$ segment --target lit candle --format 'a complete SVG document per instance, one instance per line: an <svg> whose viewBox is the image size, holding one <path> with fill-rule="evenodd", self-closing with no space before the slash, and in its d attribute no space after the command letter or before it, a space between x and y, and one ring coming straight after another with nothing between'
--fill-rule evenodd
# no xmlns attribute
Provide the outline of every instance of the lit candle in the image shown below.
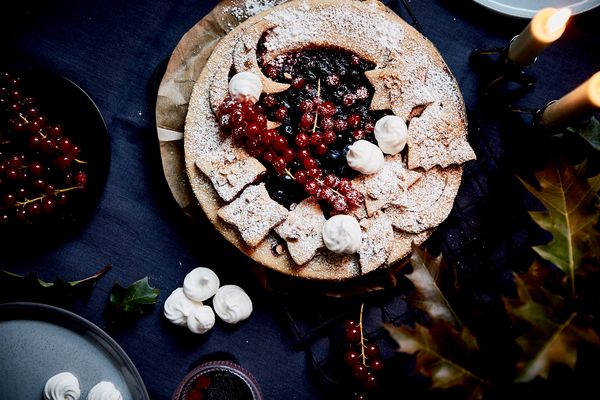
<svg viewBox="0 0 600 400"><path fill-rule="evenodd" d="M542 115L542 121L546 126L551 127L561 126L573 120L584 118L596 112L600 109L600 72L598 72L578 87L558 100L548 105Z"/></svg>
<svg viewBox="0 0 600 400"><path fill-rule="evenodd" d="M537 13L525 29L519 35L514 38L509 46L507 58L520 65L525 66L532 64L536 58L546 47L559 38L565 30L567 21L572 13L569 8L554 9L556 8L544 8Z"/></svg>

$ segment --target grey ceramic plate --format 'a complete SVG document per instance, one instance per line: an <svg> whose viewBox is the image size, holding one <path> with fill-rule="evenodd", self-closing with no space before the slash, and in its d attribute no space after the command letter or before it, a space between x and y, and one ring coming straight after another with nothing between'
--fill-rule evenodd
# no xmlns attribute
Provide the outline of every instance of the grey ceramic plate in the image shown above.
<svg viewBox="0 0 600 400"><path fill-rule="evenodd" d="M474 0L475 2L500 13L512 16L526 18L531 18L541 9L547 7L552 7L556 8L569 7L574 15L587 11L600 5L600 0Z"/></svg>
<svg viewBox="0 0 600 400"><path fill-rule="evenodd" d="M85 399L89 390L98 382L105 380L112 381L122 394L124 400L150 400L145 386L133 363L119 345L103 331L95 325L83 318L66 310L46 305L33 303L8 303L0 306L0 398L4 400L34 400L41 399L44 386L48 378L60 372L67 371L72 373L79 379L81 390L81 398Z"/></svg>

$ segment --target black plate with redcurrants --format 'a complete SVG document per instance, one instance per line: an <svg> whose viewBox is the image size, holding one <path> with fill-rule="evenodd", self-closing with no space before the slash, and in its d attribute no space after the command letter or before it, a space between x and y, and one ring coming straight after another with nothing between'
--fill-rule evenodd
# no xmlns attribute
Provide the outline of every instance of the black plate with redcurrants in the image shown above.
<svg viewBox="0 0 600 400"><path fill-rule="evenodd" d="M41 247L62 240L79 229L92 215L103 189L110 163L110 148L106 125L96 105L84 91L68 79L49 72L34 70L9 71L4 69L0 74L0 233L2 242L18 244L23 242L25 238L35 240Z"/></svg>

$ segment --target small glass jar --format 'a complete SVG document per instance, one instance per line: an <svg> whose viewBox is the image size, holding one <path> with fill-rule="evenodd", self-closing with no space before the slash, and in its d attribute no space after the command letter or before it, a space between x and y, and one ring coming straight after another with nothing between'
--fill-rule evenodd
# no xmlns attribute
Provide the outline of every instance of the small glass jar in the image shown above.
<svg viewBox="0 0 600 400"><path fill-rule="evenodd" d="M172 400L263 400L262 394L254 377L246 370L240 366L229 361L212 361L201 364L190 372L181 382L173 395Z"/></svg>

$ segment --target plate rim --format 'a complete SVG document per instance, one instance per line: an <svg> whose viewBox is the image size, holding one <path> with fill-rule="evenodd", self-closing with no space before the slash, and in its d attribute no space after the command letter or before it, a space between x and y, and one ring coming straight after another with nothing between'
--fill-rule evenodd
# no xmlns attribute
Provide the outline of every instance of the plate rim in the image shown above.
<svg viewBox="0 0 600 400"><path fill-rule="evenodd" d="M506 5L502 0L472 0L476 3L488 9L504 15L520 18L529 19L533 17L542 7L537 9L523 8L517 8ZM581 0L573 2L570 6L573 16L590 10L596 7L600 6L600 0Z"/></svg>
<svg viewBox="0 0 600 400"><path fill-rule="evenodd" d="M150 400L145 384L139 372L130 358L120 345L107 333L95 324L83 317L71 311L55 306L43 303L27 302L12 302L0 304L0 316L4 312L11 311L26 310L32 312L49 312L62 315L102 339L120 356L141 390L142 394L144 400ZM43 321L52 323L56 325L56 322L44 317ZM5 321L18 320L19 318L4 319L0 318L0 321ZM32 319L28 316L20 319ZM71 330L69 327L65 327Z"/></svg>

